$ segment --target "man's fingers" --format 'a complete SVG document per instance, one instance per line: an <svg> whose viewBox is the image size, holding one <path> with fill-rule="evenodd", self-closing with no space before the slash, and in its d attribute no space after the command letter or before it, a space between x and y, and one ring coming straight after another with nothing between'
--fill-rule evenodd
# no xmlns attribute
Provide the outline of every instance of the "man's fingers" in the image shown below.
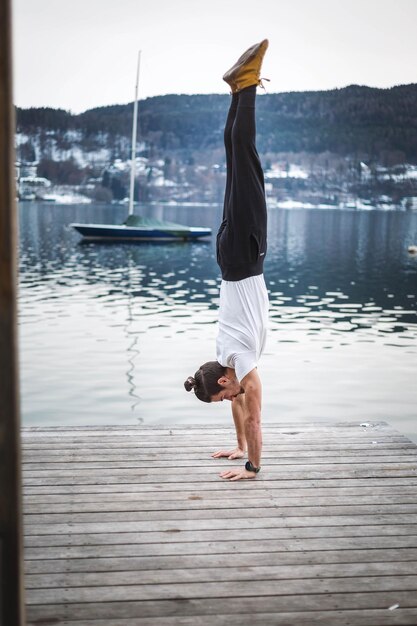
<svg viewBox="0 0 417 626"><path fill-rule="evenodd" d="M212 454L212 458L218 458L227 457L230 459L237 458L237 457L233 455L239 454L232 450L219 450Z"/></svg>
<svg viewBox="0 0 417 626"><path fill-rule="evenodd" d="M220 476L225 479L230 479L228 480L234 481L242 479L249 479L253 478L257 475L256 474L252 475L244 470L234 470L230 471L226 471L221 473Z"/></svg>
<svg viewBox="0 0 417 626"><path fill-rule="evenodd" d="M238 478L240 473L235 471L224 471L226 472L222 472L220 475L222 478L234 480L235 480L237 476Z"/></svg>

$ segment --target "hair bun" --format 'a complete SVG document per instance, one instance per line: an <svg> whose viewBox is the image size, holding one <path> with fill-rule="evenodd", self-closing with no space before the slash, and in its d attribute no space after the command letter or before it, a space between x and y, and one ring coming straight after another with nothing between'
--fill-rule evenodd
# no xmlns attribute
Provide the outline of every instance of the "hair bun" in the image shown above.
<svg viewBox="0 0 417 626"><path fill-rule="evenodd" d="M195 389L196 383L195 378L194 378L191 376L189 376L184 383L184 388L185 386L186 391L190 392L194 387Z"/></svg>

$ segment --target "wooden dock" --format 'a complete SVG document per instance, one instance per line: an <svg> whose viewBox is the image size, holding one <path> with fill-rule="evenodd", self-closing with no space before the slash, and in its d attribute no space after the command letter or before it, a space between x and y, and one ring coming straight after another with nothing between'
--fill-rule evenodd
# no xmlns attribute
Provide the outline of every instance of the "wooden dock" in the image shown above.
<svg viewBox="0 0 417 626"><path fill-rule="evenodd" d="M217 475L223 468L243 461L212 460L210 456L216 449L234 444L233 429L218 427L181 427L177 428L105 427L26 428L23 432L25 543L27 623L31 626L275 626L384 626L417 624L417 446L386 424L317 424L264 426L263 470L255 481L223 482Z"/></svg>

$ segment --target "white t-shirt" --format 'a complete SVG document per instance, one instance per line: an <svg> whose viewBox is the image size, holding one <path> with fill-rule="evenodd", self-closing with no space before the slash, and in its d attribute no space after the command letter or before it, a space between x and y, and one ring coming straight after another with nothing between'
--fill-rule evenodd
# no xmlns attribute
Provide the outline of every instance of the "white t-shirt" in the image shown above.
<svg viewBox="0 0 417 626"><path fill-rule="evenodd" d="M218 362L223 366L235 369L236 376L239 382L256 366L265 346L269 304L267 291L263 274L249 277L239 281L228 281L222 280L220 291L219 326L216 344Z"/></svg>

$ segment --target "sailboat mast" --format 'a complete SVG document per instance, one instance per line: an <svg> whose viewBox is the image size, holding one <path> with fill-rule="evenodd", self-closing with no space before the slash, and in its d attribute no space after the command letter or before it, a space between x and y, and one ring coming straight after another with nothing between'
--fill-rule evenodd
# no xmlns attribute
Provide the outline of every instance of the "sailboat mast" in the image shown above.
<svg viewBox="0 0 417 626"><path fill-rule="evenodd" d="M138 54L137 71L135 91L132 134L131 161L130 189L129 200L129 215L133 215L134 210L133 209L134 187L135 176L136 156L136 148L137 126L138 95L139 75L140 69L141 51L139 51Z"/></svg>

